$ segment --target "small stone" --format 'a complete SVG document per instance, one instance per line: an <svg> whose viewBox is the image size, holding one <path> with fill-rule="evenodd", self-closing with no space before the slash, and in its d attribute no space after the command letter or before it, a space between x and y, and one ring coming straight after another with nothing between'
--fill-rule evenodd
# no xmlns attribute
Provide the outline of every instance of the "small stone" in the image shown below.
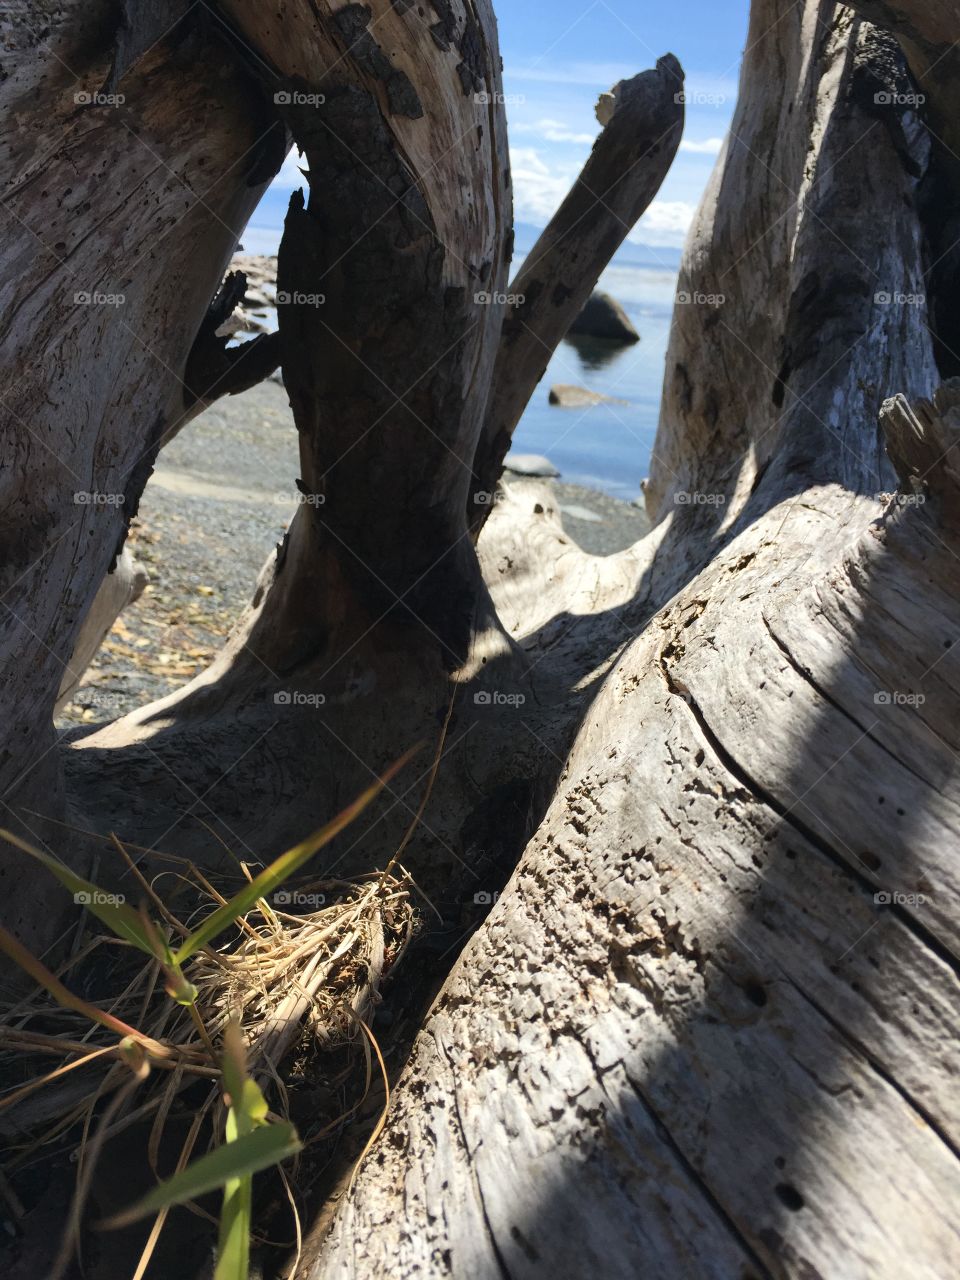
<svg viewBox="0 0 960 1280"><path fill-rule="evenodd" d="M504 464L506 470L514 474L533 477L554 478L559 477L560 473L548 459L541 455L509 453Z"/></svg>
<svg viewBox="0 0 960 1280"><path fill-rule="evenodd" d="M603 403L626 404L630 402L602 394L579 386L562 384L558 384L550 388L548 399L550 404L564 408L584 408Z"/></svg>

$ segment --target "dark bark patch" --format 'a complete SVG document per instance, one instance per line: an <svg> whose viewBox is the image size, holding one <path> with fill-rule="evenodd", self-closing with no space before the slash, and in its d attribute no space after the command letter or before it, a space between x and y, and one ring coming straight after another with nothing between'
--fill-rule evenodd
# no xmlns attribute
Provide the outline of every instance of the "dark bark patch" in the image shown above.
<svg viewBox="0 0 960 1280"><path fill-rule="evenodd" d="M113 62L102 92L113 94L121 80L143 55L160 40L175 34L182 20L195 7L191 0L154 0L148 5L135 3L131 0L125 0L121 20L115 38Z"/></svg>
<svg viewBox="0 0 960 1280"><path fill-rule="evenodd" d="M393 114L419 119L424 115L422 104L410 79L404 72L394 67L374 38L367 30L372 14L370 9L360 4L353 4L333 14L332 21L347 48L347 52L358 66L385 86L390 109Z"/></svg>
<svg viewBox="0 0 960 1280"><path fill-rule="evenodd" d="M477 22L471 11L466 12L463 32L457 38L457 20L450 0L431 0L433 9L440 20L430 28L430 34L438 47L445 52L454 46L462 58L457 70L464 95L480 92L483 88L485 71L483 54L484 42Z"/></svg>

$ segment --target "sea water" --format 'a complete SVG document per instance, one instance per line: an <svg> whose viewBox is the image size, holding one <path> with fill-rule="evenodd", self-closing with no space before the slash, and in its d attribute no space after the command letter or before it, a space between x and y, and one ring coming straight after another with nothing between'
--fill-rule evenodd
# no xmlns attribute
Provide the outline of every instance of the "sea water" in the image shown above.
<svg viewBox="0 0 960 1280"><path fill-rule="evenodd" d="M675 295L679 252L672 248L658 249L626 243L597 283L599 289L612 295L624 308L642 339L631 346L579 338L562 340L517 427L513 447L517 453L545 454L565 479L630 501L639 497L641 480L647 475L655 437L664 373L664 365ZM276 254L289 194L270 189L241 237L245 252ZM551 385L574 384L624 402L590 406L585 409L564 409L547 402ZM518 223L512 277L539 235L535 228Z"/></svg>
<svg viewBox="0 0 960 1280"><path fill-rule="evenodd" d="M631 500L639 497L641 480L647 475L658 421L667 344L676 289L676 269L613 264L602 276L598 286L621 303L641 337L641 342L627 346L580 338L566 338L557 348L516 429L513 447L518 452L546 455L566 481L601 490L615 497ZM551 385L572 383L625 403L596 404L585 409L564 409L547 402Z"/></svg>

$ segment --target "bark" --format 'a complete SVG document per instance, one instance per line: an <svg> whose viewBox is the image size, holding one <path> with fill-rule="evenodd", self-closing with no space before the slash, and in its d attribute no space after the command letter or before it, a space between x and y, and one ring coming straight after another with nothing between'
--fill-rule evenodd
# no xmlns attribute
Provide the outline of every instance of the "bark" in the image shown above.
<svg viewBox="0 0 960 1280"><path fill-rule="evenodd" d="M890 43L833 5L755 3L736 121L686 251L680 291L726 301L678 307L668 361L663 414L647 498L659 526L630 556L642 570L634 598L616 609L637 635L602 685L566 762L553 802L492 914L464 952L425 1023L395 1094L386 1134L318 1241L309 1275L657 1275L949 1275L960 1260L954 1217L958 1194L956 1076L956 789L948 784L957 747L956 386L923 403L939 382L925 308L874 301L877 294L922 296L924 229L916 201L930 142L910 116L879 130L859 81L889 65ZM904 393L884 414L898 481L877 426L884 397Z"/></svg>

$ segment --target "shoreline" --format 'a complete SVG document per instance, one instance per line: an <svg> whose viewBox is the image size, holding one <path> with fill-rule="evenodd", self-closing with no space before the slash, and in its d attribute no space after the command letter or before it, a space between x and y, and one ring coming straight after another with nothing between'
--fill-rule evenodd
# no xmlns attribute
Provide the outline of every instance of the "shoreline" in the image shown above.
<svg viewBox="0 0 960 1280"><path fill-rule="evenodd" d="M120 615L95 657L75 695L55 722L61 730L104 723L175 690L207 667L254 592L257 577L273 545L280 540L296 508L295 478L299 473L296 429L283 386L268 380L237 397L224 397L197 418L163 450L132 526L128 544L150 577L143 595ZM573 541L594 554L609 555L637 541L650 528L645 513L633 504L561 479L530 480L510 474L509 484L552 487L564 528Z"/></svg>

